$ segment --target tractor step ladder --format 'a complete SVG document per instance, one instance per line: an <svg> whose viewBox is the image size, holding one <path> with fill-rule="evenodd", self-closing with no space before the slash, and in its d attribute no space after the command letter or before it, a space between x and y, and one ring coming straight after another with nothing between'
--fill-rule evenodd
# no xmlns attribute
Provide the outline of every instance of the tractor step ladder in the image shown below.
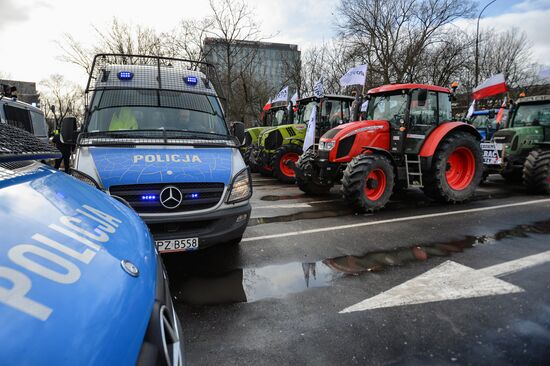
<svg viewBox="0 0 550 366"><path fill-rule="evenodd" d="M405 153L405 165L407 180L407 186L410 187L419 187L419 188L423 187L422 173L420 156L416 155L414 160L409 159L408 155Z"/></svg>

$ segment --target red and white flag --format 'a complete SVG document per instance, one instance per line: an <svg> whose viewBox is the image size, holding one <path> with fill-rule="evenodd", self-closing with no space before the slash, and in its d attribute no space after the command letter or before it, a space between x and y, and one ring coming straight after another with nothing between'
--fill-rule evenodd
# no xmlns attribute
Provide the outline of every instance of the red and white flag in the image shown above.
<svg viewBox="0 0 550 366"><path fill-rule="evenodd" d="M506 104L507 98L505 97L502 104L496 117L496 120L497 124L501 124L501 123L503 119L504 113L505 107L506 109Z"/></svg>
<svg viewBox="0 0 550 366"><path fill-rule="evenodd" d="M492 76L484 81L473 90L473 99L477 100L489 97L495 95L503 93L508 91L508 89L505 80L504 74L500 73Z"/></svg>
<svg viewBox="0 0 550 366"><path fill-rule="evenodd" d="M272 105L272 100L270 97L268 101L263 108L264 111L266 111L270 109Z"/></svg>

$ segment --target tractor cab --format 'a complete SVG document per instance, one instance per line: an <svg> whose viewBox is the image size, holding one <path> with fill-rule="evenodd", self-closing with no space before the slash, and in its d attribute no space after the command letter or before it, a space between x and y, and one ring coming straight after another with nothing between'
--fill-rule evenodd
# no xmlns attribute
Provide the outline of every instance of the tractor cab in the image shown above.
<svg viewBox="0 0 550 366"><path fill-rule="evenodd" d="M353 98L348 96L338 95L326 95L325 97L319 98L312 96L298 100L298 123L308 124L311 117L312 111L315 106L317 107L316 136L316 141L327 131L339 125L350 122L351 118L350 111Z"/></svg>
<svg viewBox="0 0 550 366"><path fill-rule="evenodd" d="M485 110L474 111L468 122L477 129L481 136L482 140L489 141L492 137L495 132L500 128L502 128L497 121L497 116L499 112L499 109L489 109ZM507 115L507 108L505 112ZM502 118L505 119L505 117Z"/></svg>

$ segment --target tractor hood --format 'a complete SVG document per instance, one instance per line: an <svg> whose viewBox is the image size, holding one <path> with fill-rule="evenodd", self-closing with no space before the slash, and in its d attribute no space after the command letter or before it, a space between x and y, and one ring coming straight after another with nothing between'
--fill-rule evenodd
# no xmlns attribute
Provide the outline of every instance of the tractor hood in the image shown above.
<svg viewBox="0 0 550 366"><path fill-rule="evenodd" d="M111 365L134 364L140 351L155 299L156 275L156 257L151 236L146 226L133 211L101 192L63 173L44 167L39 167L23 174L9 171L0 180L0 221L2 225L2 238L0 242L0 339L0 359L4 365ZM132 275L122 268L122 261L130 261L140 273Z"/></svg>
<svg viewBox="0 0 550 366"><path fill-rule="evenodd" d="M352 122L340 125L326 132L321 138L321 142L326 142L335 140L339 140L361 133L369 133L369 134L377 132L389 132L389 122L382 120L366 120L360 121Z"/></svg>

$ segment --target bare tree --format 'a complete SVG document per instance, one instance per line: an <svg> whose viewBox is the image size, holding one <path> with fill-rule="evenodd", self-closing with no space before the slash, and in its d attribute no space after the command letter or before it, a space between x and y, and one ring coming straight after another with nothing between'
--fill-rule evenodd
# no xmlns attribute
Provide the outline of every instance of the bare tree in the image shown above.
<svg viewBox="0 0 550 366"><path fill-rule="evenodd" d="M75 84L68 81L61 75L55 74L46 79L41 81L39 84L41 104L44 108L46 118L55 121L53 128L57 128L62 120L68 116L75 116L79 122L82 122L84 111L84 101L83 90Z"/></svg>
<svg viewBox="0 0 550 366"><path fill-rule="evenodd" d="M343 0L337 10L341 20L338 25L340 35L349 40L355 49L357 54L363 54L363 58L367 61L372 78L380 83L401 82L409 82L413 81L422 68L422 63L425 58L421 56L430 48L443 41L445 26L459 18L471 15L475 7L472 1L466 0Z"/></svg>

